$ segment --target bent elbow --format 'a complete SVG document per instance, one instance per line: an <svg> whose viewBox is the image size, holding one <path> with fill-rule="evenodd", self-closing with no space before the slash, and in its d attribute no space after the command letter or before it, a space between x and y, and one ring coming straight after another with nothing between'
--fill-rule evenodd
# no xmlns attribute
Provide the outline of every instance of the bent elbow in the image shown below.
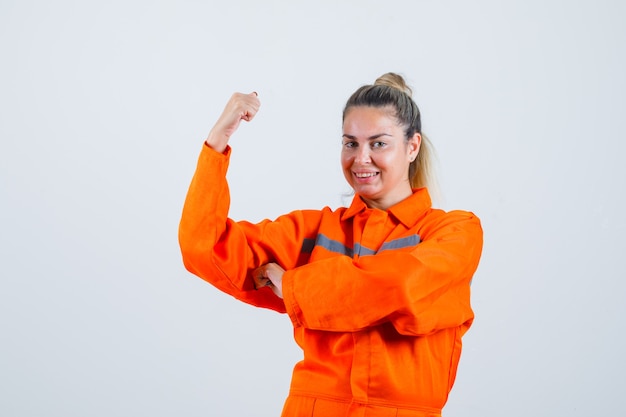
<svg viewBox="0 0 626 417"><path fill-rule="evenodd" d="M182 262L186 270L198 276L198 270L196 266L201 256L200 254L201 250L198 246L197 242L195 242L187 236L185 234L183 230L179 230L179 234L178 238L179 242L179 246L181 254Z"/></svg>

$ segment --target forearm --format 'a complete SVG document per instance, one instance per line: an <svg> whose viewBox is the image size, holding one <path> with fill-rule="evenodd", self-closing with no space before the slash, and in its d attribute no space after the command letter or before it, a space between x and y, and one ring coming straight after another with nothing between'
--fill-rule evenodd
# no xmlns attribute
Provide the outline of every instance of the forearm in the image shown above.
<svg viewBox="0 0 626 417"><path fill-rule="evenodd" d="M474 315L470 306L470 282L477 266L482 246L482 232L476 219L465 223L460 233L455 232L456 226L450 227L453 233L443 233L419 244L413 250L401 251L386 251L376 255L363 256L355 260L347 256L339 256L314 262L287 272L283 276L283 294L287 310L295 325L318 330L337 331L356 331L385 322L391 322L399 333L410 335L425 335L441 329L470 323Z"/></svg>

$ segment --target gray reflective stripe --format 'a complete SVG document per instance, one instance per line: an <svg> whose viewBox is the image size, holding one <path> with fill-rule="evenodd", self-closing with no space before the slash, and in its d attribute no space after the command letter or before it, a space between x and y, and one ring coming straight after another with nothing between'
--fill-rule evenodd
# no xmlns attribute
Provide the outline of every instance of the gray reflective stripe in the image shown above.
<svg viewBox="0 0 626 417"><path fill-rule="evenodd" d="M301 250L302 253L311 253L315 246L319 246L331 252L333 252L351 257L355 253L361 256L375 255L377 253L387 250L401 249L415 246L420 243L420 238L418 234L393 240L383 244L378 252L357 243L353 249L346 246L339 241L333 240L322 234L319 234L316 240L308 238L304 239Z"/></svg>
<svg viewBox="0 0 626 417"><path fill-rule="evenodd" d="M415 246L420 243L420 236L416 234L402 238L397 239L384 243L378 252L381 252L385 250L401 249L403 248Z"/></svg>
<svg viewBox="0 0 626 417"><path fill-rule="evenodd" d="M373 255L377 253L373 250L361 245L358 242L355 246L355 252L360 256L362 256Z"/></svg>
<svg viewBox="0 0 626 417"><path fill-rule="evenodd" d="M323 234L319 234L316 239L315 246L321 246L329 251L337 253L351 257L353 256L353 250L347 247L340 242L335 240L330 239Z"/></svg>

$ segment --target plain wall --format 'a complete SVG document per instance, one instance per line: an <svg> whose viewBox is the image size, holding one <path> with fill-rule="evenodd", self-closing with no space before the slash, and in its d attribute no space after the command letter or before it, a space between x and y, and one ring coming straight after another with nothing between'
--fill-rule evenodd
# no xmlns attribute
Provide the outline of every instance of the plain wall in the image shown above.
<svg viewBox="0 0 626 417"><path fill-rule="evenodd" d="M443 414L447 416L567 416L616 415L623 410L625 283L624 251L626 171L624 167L626 3L615 1L264 1L0 1L0 416L278 416L287 393L292 367L300 357L288 317L239 303L184 270L178 249L177 228L183 201L203 140L233 91L258 91L263 104L257 118L234 136L231 168L232 218L254 220L274 217L294 209L344 205L349 191L339 168L342 107L350 93L388 70L402 73L414 89L425 129L437 149L442 208L473 210L482 220L485 233L484 255L472 286L476 322L466 337L457 381Z"/></svg>

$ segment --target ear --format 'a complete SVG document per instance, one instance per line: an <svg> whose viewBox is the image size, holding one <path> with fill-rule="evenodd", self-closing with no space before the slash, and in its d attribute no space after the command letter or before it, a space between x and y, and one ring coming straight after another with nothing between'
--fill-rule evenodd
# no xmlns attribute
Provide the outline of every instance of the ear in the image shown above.
<svg viewBox="0 0 626 417"><path fill-rule="evenodd" d="M408 139L407 148L409 161L412 162L416 159L421 145L421 141L422 139L421 134L417 133L415 133L412 137Z"/></svg>

